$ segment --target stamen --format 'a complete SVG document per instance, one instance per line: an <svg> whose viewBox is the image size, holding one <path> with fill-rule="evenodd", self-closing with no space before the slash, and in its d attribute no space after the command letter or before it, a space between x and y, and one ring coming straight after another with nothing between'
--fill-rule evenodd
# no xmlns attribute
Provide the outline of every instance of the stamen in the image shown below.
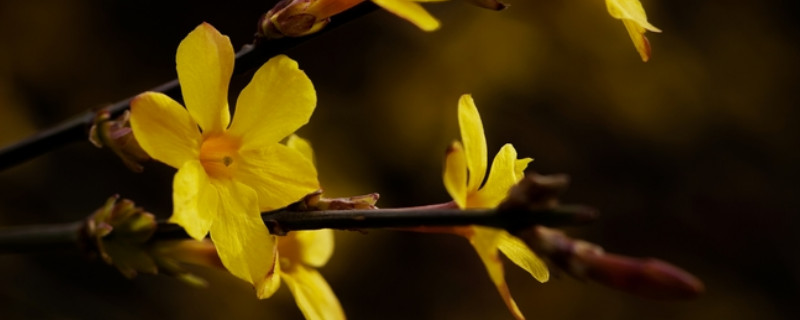
<svg viewBox="0 0 800 320"><path fill-rule="evenodd" d="M236 160L240 144L238 140L232 137L223 135L206 138L203 142L200 149L199 158L209 176L217 178L230 177L232 168Z"/></svg>

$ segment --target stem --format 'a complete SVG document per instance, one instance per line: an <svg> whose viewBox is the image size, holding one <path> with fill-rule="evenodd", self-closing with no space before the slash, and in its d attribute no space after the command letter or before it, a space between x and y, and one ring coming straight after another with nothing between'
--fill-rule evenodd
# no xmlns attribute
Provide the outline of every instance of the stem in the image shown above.
<svg viewBox="0 0 800 320"><path fill-rule="evenodd" d="M0 171L4 170L67 144L86 139L88 128L92 125L95 114L93 110L84 113L31 136L11 145L0 148ZM236 54L235 68L233 74L239 75L259 66L271 57L295 47L304 42L319 36L373 11L378 7L370 2L365 2L337 15L327 26L318 32L304 37L296 38L284 38L265 41L259 41L254 44L246 45ZM180 92L178 80L174 79L150 90L163 93L175 99L179 99ZM115 103L107 107L112 117L117 117L130 107L130 102L133 96Z"/></svg>
<svg viewBox="0 0 800 320"><path fill-rule="evenodd" d="M596 216L594 209L582 206L562 206L557 208L529 211L498 211L494 209L473 209L467 210L442 208L422 209L418 207L410 208L309 211L292 211L283 209L262 214L262 218L272 234L283 235L292 231L326 229L336 229L347 230L377 228L402 228L426 226L452 226L479 225L514 230L535 225L543 225L552 227L581 224L594 220ZM180 226L161 222L156 233L156 238L186 238L186 234Z"/></svg>
<svg viewBox="0 0 800 320"><path fill-rule="evenodd" d="M263 213L262 218L272 234L284 235L291 231L325 229L338 229L347 230L377 228L400 228L430 226L451 226L478 225L515 230L535 225L556 226L583 224L592 220L596 215L593 209L582 206L562 206L554 209L503 211L492 209L480 209L464 210L448 208L449 204L407 208L384 209L309 211L293 211L286 209ZM0 254L64 249L82 246L80 232L83 222L73 224L30 226L0 229ZM183 239L190 238L181 226L161 221L152 240Z"/></svg>
<svg viewBox="0 0 800 320"><path fill-rule="evenodd" d="M555 227L576 224L576 216L587 214L588 210L584 207L565 207L560 208L525 212L502 212L492 209L482 209L468 210L452 209L406 210L402 209L372 210L311 211L300 214L296 212L280 211L268 213L263 216L265 222L273 234L283 234L290 231L327 228L340 229L389 228L402 228L428 226L454 226L477 225L507 229L514 229L521 226L542 225Z"/></svg>
<svg viewBox="0 0 800 320"><path fill-rule="evenodd" d="M0 253L23 253L47 251L53 251L71 248L75 248L79 244L80 232L83 222L74 222L76 223L12 227L0 229Z"/></svg>

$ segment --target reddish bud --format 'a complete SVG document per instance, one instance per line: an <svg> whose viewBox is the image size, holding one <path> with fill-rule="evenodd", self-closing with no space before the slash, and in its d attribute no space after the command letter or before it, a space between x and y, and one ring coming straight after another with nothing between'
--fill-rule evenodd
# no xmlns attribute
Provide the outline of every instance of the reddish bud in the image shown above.
<svg viewBox="0 0 800 320"><path fill-rule="evenodd" d="M613 254L607 254L601 247L588 242L567 237L563 232L545 227L538 226L523 230L517 234L531 249L554 265L564 270L575 277L590 279L607 286L648 298L661 299L688 299L695 298L704 291L704 284L693 275L664 261L650 258L642 259Z"/></svg>

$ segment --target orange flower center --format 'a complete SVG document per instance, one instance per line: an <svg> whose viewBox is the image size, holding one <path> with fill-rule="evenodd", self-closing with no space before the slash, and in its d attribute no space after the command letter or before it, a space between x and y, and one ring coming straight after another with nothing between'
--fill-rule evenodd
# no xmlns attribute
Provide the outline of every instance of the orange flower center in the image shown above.
<svg viewBox="0 0 800 320"><path fill-rule="evenodd" d="M224 134L222 135L205 138L201 145L199 158L206 172L211 178L231 178L231 171L238 161L238 151L241 144L239 140Z"/></svg>

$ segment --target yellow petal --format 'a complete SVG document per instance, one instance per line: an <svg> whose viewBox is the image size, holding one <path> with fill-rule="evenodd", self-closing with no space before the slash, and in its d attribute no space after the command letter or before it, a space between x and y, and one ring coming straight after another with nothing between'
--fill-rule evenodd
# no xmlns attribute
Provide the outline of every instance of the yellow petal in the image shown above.
<svg viewBox="0 0 800 320"><path fill-rule="evenodd" d="M314 154L313 149L309 141L300 137L295 134L291 134L287 140L286 145L290 148L296 150L313 163L314 158Z"/></svg>
<svg viewBox="0 0 800 320"><path fill-rule="evenodd" d="M649 23L647 19L645 11L639 0L606 0L607 9L610 15L614 18L624 20L631 20L641 27L653 32L661 32L661 30Z"/></svg>
<svg viewBox="0 0 800 320"><path fill-rule="evenodd" d="M306 231L300 231L292 232L294 235L300 250L299 255L302 263L314 267L321 267L325 265L333 254L334 246L334 234L333 230L327 229L322 230Z"/></svg>
<svg viewBox="0 0 800 320"><path fill-rule="evenodd" d="M275 253L273 261L273 269L268 272L266 279L260 286L256 286L257 296L260 299L266 299L272 296L280 287L280 276L281 272L280 267L280 263L276 263L280 260L280 255L277 249L277 247L279 240L276 239L275 244Z"/></svg>
<svg viewBox="0 0 800 320"><path fill-rule="evenodd" d="M228 86L232 74L235 57L233 49L228 37L221 34L214 27L207 23L203 23L190 32L179 45L176 58L178 77L185 105L194 119L202 128L204 135L223 133L230 121L228 98Z"/></svg>
<svg viewBox="0 0 800 320"><path fill-rule="evenodd" d="M612 17L622 20L633 42L643 61L648 61L651 53L649 42L644 35L645 30L656 32L662 32L660 30L648 22L645 11L641 4L638 0L606 0L607 10Z"/></svg>
<svg viewBox="0 0 800 320"><path fill-rule="evenodd" d="M236 181L230 180L222 180L216 185L220 198L218 209L219 213L210 229L210 233L219 254L221 260L227 269L234 275L252 284L259 289L259 295L262 295L261 290L273 270L276 241L269 233L261 218L257 203L257 195L252 189Z"/></svg>
<svg viewBox="0 0 800 320"><path fill-rule="evenodd" d="M630 20L623 20L623 23L631 39L634 44L635 48L640 55L641 59L645 62L649 61L651 54L651 49L649 41L645 35L645 29L638 24Z"/></svg>
<svg viewBox="0 0 800 320"><path fill-rule="evenodd" d="M524 158L522 159L517 159L515 162L514 168L515 174L515 181L518 183L523 177L524 179L525 174L524 172L530 162L534 161L533 160L532 158Z"/></svg>
<svg viewBox="0 0 800 320"><path fill-rule="evenodd" d="M291 291L299 308L304 316L308 320L329 320L346 319L340 304L334 293L326 281L315 269L306 267L300 264L292 265L292 268L281 273L283 279Z"/></svg>
<svg viewBox="0 0 800 320"><path fill-rule="evenodd" d="M498 247L501 235L501 230L494 229L483 227L473 227L474 232L469 239L485 266L493 283L512 314L517 319L524 319L524 317L511 296L510 291L505 280L504 275L503 264L498 254Z"/></svg>
<svg viewBox="0 0 800 320"><path fill-rule="evenodd" d="M432 31L437 30L440 26L439 21L431 15L420 5L408 0L372 0L374 3L388 11L414 24L421 29L425 31Z"/></svg>
<svg viewBox="0 0 800 320"><path fill-rule="evenodd" d="M446 153L445 164L443 179L445 187L455 203L461 208L465 208L467 200L467 167L465 155L462 147L460 143L456 141L451 144Z"/></svg>
<svg viewBox="0 0 800 320"><path fill-rule="evenodd" d="M259 208L262 211L272 210L286 206L301 199L308 194L319 189L319 184L315 167L309 160L298 151L281 144L275 143L270 147L263 149L250 149L240 150L240 159L233 173L234 179L246 184L257 192Z"/></svg>
<svg viewBox="0 0 800 320"><path fill-rule="evenodd" d="M468 193L477 191L484 179L486 173L488 156L485 136L481 119L471 95L466 94L461 96L459 102L458 115L460 130L466 156L466 161L469 172Z"/></svg>
<svg viewBox="0 0 800 320"><path fill-rule="evenodd" d="M500 231L498 247L511 261L528 272L537 280L541 282L545 282L549 280L549 271L546 264L536 256L524 242L505 231Z"/></svg>
<svg viewBox="0 0 800 320"><path fill-rule="evenodd" d="M198 159L201 137L196 124L185 109L175 101L162 93L146 92L134 98L131 102L131 112L130 121L134 136L141 147L153 158L176 168L181 168L186 161Z"/></svg>
<svg viewBox="0 0 800 320"><path fill-rule="evenodd" d="M478 192L471 195L468 199L467 207L472 208L493 208L500 204L507 196L510 189L518 180L516 177L516 151L511 144L505 144L495 157L487 180L484 186Z"/></svg>
<svg viewBox="0 0 800 320"><path fill-rule="evenodd" d="M316 106L316 93L310 80L303 71L298 68L298 63L283 54L271 59L257 71L250 82L240 94L237 101L233 122L230 129L230 133L241 137L244 144L253 144L254 148L260 146L265 146L276 143L289 135L308 122Z"/></svg>
<svg viewBox="0 0 800 320"><path fill-rule="evenodd" d="M186 162L186 164L178 170L173 181L173 214L168 221L181 225L191 237L197 240L202 240L207 234L218 213L218 209L219 195L216 188L211 182L202 165L199 161L195 160Z"/></svg>

